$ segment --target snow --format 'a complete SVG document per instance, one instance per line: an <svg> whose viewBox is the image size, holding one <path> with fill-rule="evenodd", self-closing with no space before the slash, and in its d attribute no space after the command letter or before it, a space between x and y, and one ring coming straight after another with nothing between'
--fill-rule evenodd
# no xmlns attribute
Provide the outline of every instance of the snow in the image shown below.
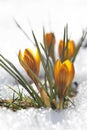
<svg viewBox="0 0 87 130"><path fill-rule="evenodd" d="M85 81L79 85L79 92L75 99L74 104L75 102L76 107L69 108L65 110L59 111L54 111L51 109L43 109L45 108L37 109L31 108L26 110L22 110L15 112L10 111L5 108L0 108L0 128L3 130L20 130L18 129L25 130L50 130L48 129L53 130L53 129L55 130L59 129L60 130L75 130L73 129L79 130L81 129L86 130L87 128L87 112L86 107L87 109L87 101L86 103L87 96L87 92L86 94L87 88L87 81Z"/></svg>
<svg viewBox="0 0 87 130"><path fill-rule="evenodd" d="M74 41L77 42L80 37L82 33L82 29L84 29L87 25L86 15L85 12L87 12L87 4L86 0L70 0L72 1L66 0L67 1L61 0L43 0L45 1L39 0L0 0L0 53L1 53L10 60L11 60L24 76L28 79L28 78L22 67L19 64L17 56L19 49L23 49L27 47L32 47L31 43L17 27L13 19L15 18L18 22L29 35L32 40L31 28L33 28L37 37L39 41L42 41L42 28L44 24L46 31L54 31L56 38L57 43L56 44L56 50L57 48L58 42L63 35L63 29L66 23L68 22L69 28L69 33L71 38L76 40ZM16 112L12 112L12 111L5 108L0 108L0 129L3 130L20 130L18 129L25 130L79 130L84 129L82 130L87 130L87 75L87 61L85 58L87 54L87 49L81 48L75 62L75 76L74 81L76 81L79 83L77 96L74 99L75 107L72 106L65 110L59 111L57 110L55 111L51 109L46 109L42 108L38 109L31 108L24 110L20 110ZM0 97L8 99L10 97L12 97L12 91L8 89L7 85L10 85L17 89L16 83L15 83L14 79L1 68L0 69Z"/></svg>

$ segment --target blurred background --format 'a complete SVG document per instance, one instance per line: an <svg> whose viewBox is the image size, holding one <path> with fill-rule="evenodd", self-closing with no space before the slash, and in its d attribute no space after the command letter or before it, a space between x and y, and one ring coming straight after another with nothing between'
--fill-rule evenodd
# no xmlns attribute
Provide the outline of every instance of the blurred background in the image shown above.
<svg viewBox="0 0 87 130"><path fill-rule="evenodd" d="M21 46L25 48L26 47L31 46L31 44L21 31L18 29L14 21L14 17L17 21L27 33L32 40L31 28L34 30L37 37L38 41L42 41L42 28L44 25L46 32L48 32L52 31L55 33L56 37L56 41L58 44L58 42L63 36L63 31L64 27L68 22L69 30L69 35L72 39L77 40L78 40L82 33L82 31L86 26L87 28L87 20L86 16L87 8L87 4L86 0L0 0L0 52L4 53L6 55L7 51L9 53L17 53Z"/></svg>
<svg viewBox="0 0 87 130"><path fill-rule="evenodd" d="M59 40L62 38L63 38L63 33L64 27L68 22L69 37L75 41L77 44L78 39L80 38L82 34L82 30L87 27L87 20L86 16L87 8L87 1L85 0L0 0L0 53L2 54L14 63L19 69L20 67L20 65L19 65L17 56L19 49L24 49L32 46L32 44L20 30L19 30L14 21L15 18L17 21L29 36L32 41L33 39L31 29L33 29L37 38L38 41L42 42L42 29L44 25L44 27L46 32L50 32L51 31L55 33L56 39L56 53ZM2 71L0 71L1 74L0 75L2 75Z"/></svg>

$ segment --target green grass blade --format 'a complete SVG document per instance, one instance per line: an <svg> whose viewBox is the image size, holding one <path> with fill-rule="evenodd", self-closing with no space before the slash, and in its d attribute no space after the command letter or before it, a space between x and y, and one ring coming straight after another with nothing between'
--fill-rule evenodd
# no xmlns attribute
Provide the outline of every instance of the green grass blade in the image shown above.
<svg viewBox="0 0 87 130"><path fill-rule="evenodd" d="M27 39L33 43L34 44L33 42L28 35L19 24L16 20L15 18L14 21L19 29L20 29L27 38Z"/></svg>
<svg viewBox="0 0 87 130"><path fill-rule="evenodd" d="M78 43L78 45L76 49L75 53L71 61L74 62L79 51L81 46L82 46L83 42L84 41L87 34L87 31L85 30L84 29L83 34Z"/></svg>
<svg viewBox="0 0 87 130"><path fill-rule="evenodd" d="M39 100L40 103L43 104L41 97L35 91L32 87L26 80L12 63L2 56L1 54L0 55L4 61L4 62L1 60L2 64L0 66L3 67L13 78L15 78L29 93L35 99ZM4 63L6 62L7 64ZM8 65L7 65L8 64ZM10 66L10 67L9 67Z"/></svg>
<svg viewBox="0 0 87 130"><path fill-rule="evenodd" d="M45 70L45 63L43 57L41 53L40 48L39 46L36 38L33 30L32 29L32 34L37 48L40 55L43 67Z"/></svg>

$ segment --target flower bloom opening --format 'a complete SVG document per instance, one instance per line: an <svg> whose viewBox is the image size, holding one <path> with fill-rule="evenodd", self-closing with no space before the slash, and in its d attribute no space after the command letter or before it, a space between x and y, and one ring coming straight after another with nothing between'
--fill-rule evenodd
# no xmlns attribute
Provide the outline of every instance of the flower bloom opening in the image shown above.
<svg viewBox="0 0 87 130"><path fill-rule="evenodd" d="M36 47L36 53L34 53L30 48L26 48L28 49L25 49L23 55L21 50L20 50L18 55L20 63L23 67L27 73L33 81L35 80L31 73L32 72L30 72L28 67L30 67L30 68L37 76L39 74L40 66L40 58L39 53Z"/></svg>
<svg viewBox="0 0 87 130"><path fill-rule="evenodd" d="M62 64L60 60L57 60L54 66L54 73L56 84L58 90L59 96L60 99L64 97L65 96L69 86L71 83L74 77L74 72L75 74L73 63L71 61L67 60L65 60Z"/></svg>
<svg viewBox="0 0 87 130"><path fill-rule="evenodd" d="M66 49L66 44L65 42L64 51L64 59L67 59L67 51L68 51L68 59L70 59L74 56L75 50L76 49L75 44L73 40L69 40L68 43L68 47ZM60 40L58 48L59 57L62 58L63 52L63 47L64 41L62 40ZM67 49L68 49L68 50L67 50Z"/></svg>

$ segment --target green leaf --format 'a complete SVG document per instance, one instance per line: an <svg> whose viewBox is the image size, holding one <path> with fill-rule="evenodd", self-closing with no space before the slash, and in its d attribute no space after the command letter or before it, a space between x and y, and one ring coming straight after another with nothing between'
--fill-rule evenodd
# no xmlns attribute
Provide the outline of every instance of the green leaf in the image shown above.
<svg viewBox="0 0 87 130"><path fill-rule="evenodd" d="M83 32L82 36L79 41L77 47L75 51L75 53L71 61L74 62L76 58L81 46L82 46L83 42L84 41L87 34L87 30L86 28Z"/></svg>
<svg viewBox="0 0 87 130"><path fill-rule="evenodd" d="M43 103L41 98L36 92L33 88L26 80L17 69L10 61L5 58L4 58L0 53L1 59L2 57L0 66L3 68L15 79L25 88L34 100L37 100L35 101L39 103L38 104L42 105Z"/></svg>

